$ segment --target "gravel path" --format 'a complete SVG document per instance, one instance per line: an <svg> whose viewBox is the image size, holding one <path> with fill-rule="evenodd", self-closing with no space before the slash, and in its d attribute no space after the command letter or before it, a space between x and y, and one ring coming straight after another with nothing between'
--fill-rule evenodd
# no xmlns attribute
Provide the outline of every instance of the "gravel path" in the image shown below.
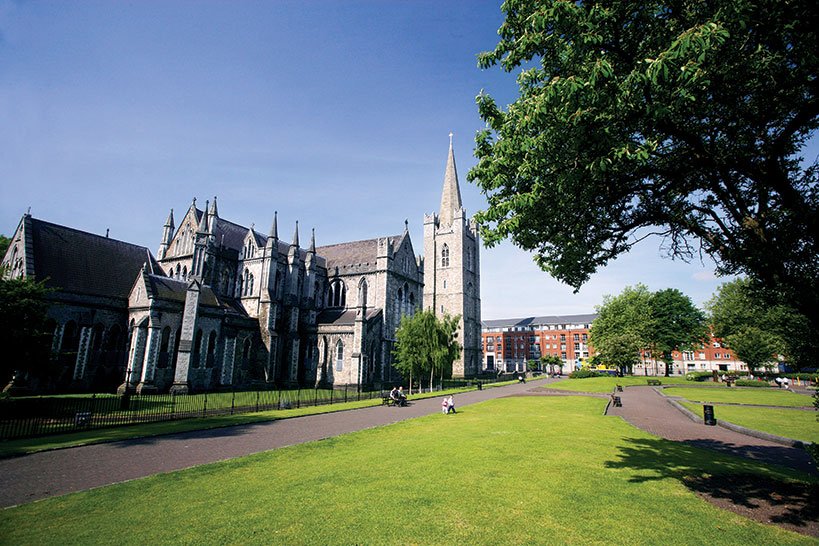
<svg viewBox="0 0 819 546"><path fill-rule="evenodd" d="M788 466L804 472L815 473L816 468L807 452L801 449L786 446L746 435L717 426L707 426L700 422L694 422L671 405L666 398L650 386L626 387L621 394L622 407L610 407L608 414L620 416L633 425L650 433L670 440L686 442L699 447L703 447L768 463ZM716 407L716 418L719 419L719 409Z"/></svg>
<svg viewBox="0 0 819 546"><path fill-rule="evenodd" d="M412 401L408 407L400 408L382 406L259 423L69 448L0 460L0 508L162 473L311 441L427 415L440 410L441 397ZM546 379L464 393L455 396L456 408L491 399L519 394L550 381Z"/></svg>

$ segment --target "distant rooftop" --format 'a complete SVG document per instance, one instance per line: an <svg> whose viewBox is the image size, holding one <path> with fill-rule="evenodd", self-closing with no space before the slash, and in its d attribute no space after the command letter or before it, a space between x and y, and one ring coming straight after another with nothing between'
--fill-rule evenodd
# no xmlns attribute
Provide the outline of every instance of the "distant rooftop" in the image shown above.
<svg viewBox="0 0 819 546"><path fill-rule="evenodd" d="M566 315L544 316L505 319L485 320L481 322L484 329L491 328L512 328L516 327L531 328L543 325L578 324L591 324L598 314L579 314L577 315Z"/></svg>

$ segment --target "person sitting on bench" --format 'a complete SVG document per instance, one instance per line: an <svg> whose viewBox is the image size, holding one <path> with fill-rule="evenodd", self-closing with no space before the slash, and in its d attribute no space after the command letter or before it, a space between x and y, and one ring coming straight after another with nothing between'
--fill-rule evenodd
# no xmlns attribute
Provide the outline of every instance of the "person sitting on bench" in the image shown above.
<svg viewBox="0 0 819 546"><path fill-rule="evenodd" d="M400 386L398 390L398 395L399 405L402 406L406 406L407 404L407 398L403 390L403 386Z"/></svg>
<svg viewBox="0 0 819 546"><path fill-rule="evenodd" d="M390 392L389 397L391 401L392 401L394 405L401 405L401 401L398 388L397 387L393 387L393 388Z"/></svg>

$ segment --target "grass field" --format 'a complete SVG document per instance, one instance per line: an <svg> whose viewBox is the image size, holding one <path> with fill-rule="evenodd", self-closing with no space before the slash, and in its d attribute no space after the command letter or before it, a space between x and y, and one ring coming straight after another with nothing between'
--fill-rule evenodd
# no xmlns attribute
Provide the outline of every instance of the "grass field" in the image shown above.
<svg viewBox="0 0 819 546"><path fill-rule="evenodd" d="M812 406L813 400L810 396L794 393L789 391L776 389L766 390L755 388L744 389L732 387L682 388L671 387L663 390L664 394L670 396L681 397L692 402L748 404L793 407L807 407Z"/></svg>
<svg viewBox="0 0 819 546"><path fill-rule="evenodd" d="M0 537L8 544L176 543L195 544L637 544L816 544L814 539L755 522L710 505L684 486L684 477L732 473L773 473L760 465L652 437L618 419L600 415L605 401L591 398L516 397L499 399L461 408L457 416L434 415L320 441L24 505L0 512Z"/></svg>
<svg viewBox="0 0 819 546"><path fill-rule="evenodd" d="M597 393L610 392L614 389L616 385L627 386L643 386L647 385L647 379L656 379L662 382L663 385L682 384L691 384L691 382L686 381L684 377L677 376L669 377L657 377L627 376L625 377L596 377L580 379L572 379L568 378L548 385L545 388L571 391Z"/></svg>
<svg viewBox="0 0 819 546"><path fill-rule="evenodd" d="M722 420L748 428L792 439L819 443L819 421L817 421L818 412L788 409L719 405L715 407L715 416L718 420ZM702 405L697 403L683 402L682 404L697 415L702 415Z"/></svg>

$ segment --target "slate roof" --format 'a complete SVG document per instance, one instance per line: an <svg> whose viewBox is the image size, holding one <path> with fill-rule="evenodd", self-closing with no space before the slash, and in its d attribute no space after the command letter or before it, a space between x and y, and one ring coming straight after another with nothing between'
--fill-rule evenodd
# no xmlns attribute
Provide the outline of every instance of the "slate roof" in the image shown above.
<svg viewBox="0 0 819 546"><path fill-rule="evenodd" d="M482 328L489 328L536 327L542 325L569 324L591 324L598 314L579 314L577 315L539 316L533 317L489 320L482 321Z"/></svg>
<svg viewBox="0 0 819 546"><path fill-rule="evenodd" d="M144 263L149 262L158 271L162 271L148 248L36 219L30 217L30 230L33 252L34 275L37 280L46 280L46 285L66 292L115 298L127 299L134 282Z"/></svg>
<svg viewBox="0 0 819 546"><path fill-rule="evenodd" d="M333 309L321 311L317 318L317 324L334 325L353 325L355 321L357 310L355 309ZM373 308L371 309L367 309L366 316L366 320L368 321L382 313L380 308Z"/></svg>
<svg viewBox="0 0 819 546"><path fill-rule="evenodd" d="M188 286L188 282L158 275L147 275L151 292L155 298L167 301L174 301L184 304ZM216 308L220 308L226 311L237 313L243 316L247 316L245 310L233 299L220 296L215 293L210 286L204 285L200 291L199 304Z"/></svg>
<svg viewBox="0 0 819 546"><path fill-rule="evenodd" d="M378 251L378 238L358 241L348 242L325 246L317 247L316 251L317 255L322 256L326 259L327 269L330 270L336 267L351 266L368 263L375 267ZM389 236L388 240L397 248L403 235Z"/></svg>
<svg viewBox="0 0 819 546"><path fill-rule="evenodd" d="M244 241L249 228L240 225L225 219L217 216L213 231L213 233L216 243L240 252L244 245ZM263 248L266 244L268 236L260 233L254 229L253 234L257 247ZM289 251L290 245L288 242L278 239L278 252L283 255L287 255ZM197 221L201 220L203 210L195 209ZM306 259L306 249L299 248L301 259ZM320 261L318 265L322 265Z"/></svg>

